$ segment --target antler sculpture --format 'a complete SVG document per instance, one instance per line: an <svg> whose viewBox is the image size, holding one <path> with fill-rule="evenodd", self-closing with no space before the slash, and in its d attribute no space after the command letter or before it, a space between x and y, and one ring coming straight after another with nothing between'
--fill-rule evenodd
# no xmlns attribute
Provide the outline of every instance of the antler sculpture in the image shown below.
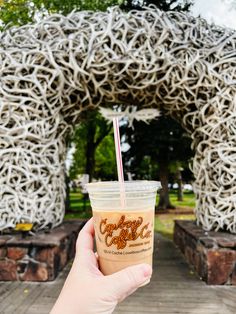
<svg viewBox="0 0 236 314"><path fill-rule="evenodd" d="M65 136L79 120L82 112L105 104L109 105L115 102L138 105L143 108L154 107L162 109L179 121L191 135L196 153L193 164L193 171L196 179L195 190L197 200L196 213L198 222L207 230L224 228L236 234L236 53L236 32L207 24L205 20L174 12L163 13L152 6L141 11L122 12L116 7L107 12L73 12L67 16L55 14L36 24L11 29L1 34L0 49L0 230L14 227L17 222L26 221L33 222L36 228L54 227L62 221L64 214L64 184Z"/></svg>

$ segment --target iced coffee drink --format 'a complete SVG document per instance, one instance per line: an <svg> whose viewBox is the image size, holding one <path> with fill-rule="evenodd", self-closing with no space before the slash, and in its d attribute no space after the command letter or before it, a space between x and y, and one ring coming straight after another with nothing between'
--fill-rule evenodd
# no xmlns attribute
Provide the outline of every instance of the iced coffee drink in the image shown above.
<svg viewBox="0 0 236 314"><path fill-rule="evenodd" d="M154 210L157 190L160 186L159 182L151 181L132 181L124 183L124 190L121 192L119 182L105 182L91 183L87 185L93 211L96 242L99 265L100 269L104 275L108 275L135 264L146 263L152 265L153 246L154 234ZM124 194L125 201L121 202L121 198L120 193Z"/></svg>
<svg viewBox="0 0 236 314"><path fill-rule="evenodd" d="M103 274L107 275L111 274L131 265L142 263L149 263L152 267L153 239L154 219L153 208L141 211L122 211L118 212L106 211L94 211L93 213L96 239L100 270L101 270Z"/></svg>

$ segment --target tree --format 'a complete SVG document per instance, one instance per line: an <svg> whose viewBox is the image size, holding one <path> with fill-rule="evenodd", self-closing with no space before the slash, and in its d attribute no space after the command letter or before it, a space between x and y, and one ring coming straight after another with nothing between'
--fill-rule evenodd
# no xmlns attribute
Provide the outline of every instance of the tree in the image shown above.
<svg viewBox="0 0 236 314"><path fill-rule="evenodd" d="M94 178L112 177L114 166L112 168L113 160L115 166L115 158L114 160L115 153L111 154L114 151L113 146L113 142L111 146L111 142L111 137L107 137L111 132L112 128L112 124L107 124L106 120L101 116L97 110L93 111L87 111L82 118L81 124L77 126L74 135L70 140L75 144L76 148L74 155L74 161L72 166L70 170L70 175L71 179L76 178L77 174L82 173L88 173L90 182ZM103 167L104 174L102 176L101 167ZM102 143L105 138L106 138L106 142ZM104 144L110 145L108 148ZM112 159L105 160L108 157ZM104 149L104 152L101 150ZM107 156L103 156L107 154Z"/></svg>
<svg viewBox="0 0 236 314"><path fill-rule="evenodd" d="M190 147L191 140L179 124L174 120L168 116L163 116L157 120L159 121L153 121L148 124L141 122L134 122L134 131L127 128L121 132L127 134L127 141L131 148L124 155L126 165L131 173L135 173L137 179L158 179L159 176L162 186L158 208L164 209L173 207L170 202L168 190L168 175L170 166L177 162L180 166L180 162L185 162L192 157L193 153ZM146 178L142 174L146 172Z"/></svg>
<svg viewBox="0 0 236 314"><path fill-rule="evenodd" d="M98 146L95 155L95 167L94 176L96 179L109 181L112 180L117 180L116 156L114 142L114 138L112 130L108 135L104 137L104 138Z"/></svg>
<svg viewBox="0 0 236 314"><path fill-rule="evenodd" d="M183 176L185 180L185 176L182 173L185 168L188 168L188 164L189 162L185 160L183 161L182 161L176 160L178 161L171 162L169 169L170 174L172 178L172 181L177 182L178 186L177 191L177 201L183 201Z"/></svg>
<svg viewBox="0 0 236 314"><path fill-rule="evenodd" d="M74 9L79 10L90 10L94 11L98 10L102 11L106 10L109 6L121 4L122 0L72 0L68 1L58 0L10 0L8 1L0 1L0 19L2 22L1 29L5 29L10 27L14 25L19 26L24 25L28 23L33 23L51 13L61 13L65 15L69 13Z"/></svg>
<svg viewBox="0 0 236 314"><path fill-rule="evenodd" d="M77 178L78 174L88 174L90 183L94 178L104 180L114 180L116 171L116 166L114 146L112 130L112 125L108 125L104 118L96 111L91 111L84 114L83 120L76 128L74 135L71 140L75 146L75 150L73 158L73 163L70 169L69 175L72 180ZM85 204L88 197L85 193L83 197ZM86 212L87 207L83 206Z"/></svg>

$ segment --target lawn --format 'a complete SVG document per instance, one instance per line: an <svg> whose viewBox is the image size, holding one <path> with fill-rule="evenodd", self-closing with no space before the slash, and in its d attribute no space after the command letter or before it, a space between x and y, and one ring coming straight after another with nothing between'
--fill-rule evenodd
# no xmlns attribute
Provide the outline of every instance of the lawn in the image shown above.
<svg viewBox="0 0 236 314"><path fill-rule="evenodd" d="M65 219L78 218L90 218L91 216L91 211L90 202L88 199L84 200L83 195L79 192L71 192L70 195L70 212L65 214Z"/></svg>
<svg viewBox="0 0 236 314"><path fill-rule="evenodd" d="M170 197L171 203L177 207L187 207L194 208L195 206L195 197L193 193L192 192L188 192L184 193L183 201L181 202L177 201L177 193L173 191L173 192L170 193Z"/></svg>
<svg viewBox="0 0 236 314"><path fill-rule="evenodd" d="M183 202L178 202L176 192L170 192L170 197L172 204L176 206L176 210L169 210L165 212L157 213L155 219L155 231L161 233L162 235L171 239L173 238L174 220L177 219L196 219L192 211L195 205L195 198L193 193L185 193L184 196ZM70 192L70 208L71 206L70 212L65 215L65 219L78 218L87 218L91 217L91 209L89 199L84 202L82 193L76 192ZM157 198L157 204L158 202L158 196Z"/></svg>
<svg viewBox="0 0 236 314"><path fill-rule="evenodd" d="M174 220L195 220L195 215L193 214L173 214L168 213L166 214L156 215L155 218L155 231L170 239L173 239L174 224Z"/></svg>
<svg viewBox="0 0 236 314"><path fill-rule="evenodd" d="M164 236L170 239L173 239L174 224L174 220L193 220L195 219L195 215L193 214L193 210L195 206L195 199L194 194L189 192L184 194L183 202L181 202L177 201L177 197L176 192L171 192L170 195L171 203L177 208L174 210L169 210L165 213L166 212L157 213L155 217L155 230Z"/></svg>

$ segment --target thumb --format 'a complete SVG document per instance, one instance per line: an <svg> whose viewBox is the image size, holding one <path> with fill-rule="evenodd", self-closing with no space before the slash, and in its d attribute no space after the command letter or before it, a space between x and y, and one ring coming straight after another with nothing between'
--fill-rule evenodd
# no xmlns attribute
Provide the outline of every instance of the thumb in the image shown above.
<svg viewBox="0 0 236 314"><path fill-rule="evenodd" d="M138 288L150 280L152 273L152 269L150 265L146 264L140 264L132 266L131 266L124 269L111 275L107 278L109 281L111 289L110 292L112 293L112 297L113 297L117 300L115 301L120 301L132 293Z"/></svg>

